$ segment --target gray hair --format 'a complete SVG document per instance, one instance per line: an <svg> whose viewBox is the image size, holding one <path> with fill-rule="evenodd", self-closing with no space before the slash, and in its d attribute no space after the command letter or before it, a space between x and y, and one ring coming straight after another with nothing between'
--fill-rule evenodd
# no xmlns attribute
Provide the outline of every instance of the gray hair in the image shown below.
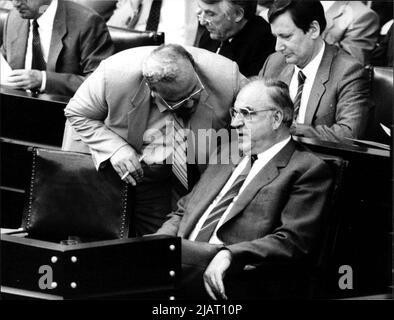
<svg viewBox="0 0 394 320"><path fill-rule="evenodd" d="M142 73L149 83L152 84L159 82L171 82L175 81L177 77L180 73L182 69L179 63L181 61L189 61L194 69L195 63L193 57L186 49L179 45L175 44L168 44L166 45L162 45L152 51L151 53L145 60L142 67Z"/></svg>
<svg viewBox="0 0 394 320"><path fill-rule="evenodd" d="M268 90L269 95L275 107L279 108L283 113L283 122L286 126L290 128L292 124L293 120L293 116L294 106L289 93L289 88L287 84L282 81L276 79L268 78L264 78L255 76L248 79L248 83L244 87L244 88L254 83L260 83L265 86Z"/></svg>

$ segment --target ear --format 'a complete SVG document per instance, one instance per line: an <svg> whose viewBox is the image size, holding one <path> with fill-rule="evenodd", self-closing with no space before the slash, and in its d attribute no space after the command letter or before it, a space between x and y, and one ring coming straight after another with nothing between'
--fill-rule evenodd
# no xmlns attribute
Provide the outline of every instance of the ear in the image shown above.
<svg viewBox="0 0 394 320"><path fill-rule="evenodd" d="M283 121L283 112L279 110L276 110L273 116L273 120L272 127L273 125L273 130L277 130L279 128Z"/></svg>
<svg viewBox="0 0 394 320"><path fill-rule="evenodd" d="M313 20L310 25L309 31L308 32L311 36L311 38L315 40L316 39L320 36L320 27L319 23L315 20Z"/></svg>
<svg viewBox="0 0 394 320"><path fill-rule="evenodd" d="M234 12L235 20L235 22L239 23L240 22L244 19L244 9L239 7L240 8L236 8Z"/></svg>

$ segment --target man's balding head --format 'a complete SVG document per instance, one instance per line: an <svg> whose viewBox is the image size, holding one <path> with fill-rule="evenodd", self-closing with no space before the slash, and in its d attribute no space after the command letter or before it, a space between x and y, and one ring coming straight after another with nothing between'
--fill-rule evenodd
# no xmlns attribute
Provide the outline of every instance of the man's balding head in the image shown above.
<svg viewBox="0 0 394 320"><path fill-rule="evenodd" d="M189 52L180 45L170 44L160 46L154 50L152 52L146 59L143 64L143 75L151 85L160 82L166 82L181 81L187 79L189 74L193 72L195 64L193 58Z"/></svg>

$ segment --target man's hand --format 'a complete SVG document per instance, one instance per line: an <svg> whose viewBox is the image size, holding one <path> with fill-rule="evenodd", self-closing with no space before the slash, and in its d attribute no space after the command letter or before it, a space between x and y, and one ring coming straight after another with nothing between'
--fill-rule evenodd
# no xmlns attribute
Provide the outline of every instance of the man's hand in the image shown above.
<svg viewBox="0 0 394 320"><path fill-rule="evenodd" d="M17 69L12 71L6 81L12 85L13 86L20 89L26 89L24 90L31 89L40 88L42 83L42 72L38 70Z"/></svg>
<svg viewBox="0 0 394 320"><path fill-rule="evenodd" d="M137 152L129 145L125 145L119 149L114 153L110 159L111 164L120 177L125 177L123 180L131 184L135 187L138 182L141 182L143 177L143 171L139 161ZM129 172L130 173L126 176L125 175Z"/></svg>
<svg viewBox="0 0 394 320"><path fill-rule="evenodd" d="M204 282L205 288L207 292L214 300L221 299L227 300L227 295L226 297L225 290L223 280L225 276L226 271L230 266L232 259L232 255L230 251L225 249L219 251L209 264L204 274Z"/></svg>

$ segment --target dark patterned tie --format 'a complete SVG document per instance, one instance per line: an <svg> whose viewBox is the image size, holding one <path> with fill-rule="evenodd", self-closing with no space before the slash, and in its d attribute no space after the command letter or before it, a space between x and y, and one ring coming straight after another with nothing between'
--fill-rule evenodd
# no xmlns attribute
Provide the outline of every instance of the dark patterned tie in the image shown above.
<svg viewBox="0 0 394 320"><path fill-rule="evenodd" d="M306 77L302 72L301 69L298 73L298 87L296 96L294 100L294 107L293 120L296 121L299 111L303 89Z"/></svg>
<svg viewBox="0 0 394 320"><path fill-rule="evenodd" d="M162 2L162 0L153 0L148 18L146 26L146 30L149 31L157 31L159 23L160 18L160 14Z"/></svg>
<svg viewBox="0 0 394 320"><path fill-rule="evenodd" d="M31 68L37 70L46 70L46 63L43 56L38 28L38 24L36 20L33 20L33 28L32 35L33 33L32 46L32 64Z"/></svg>
<svg viewBox="0 0 394 320"><path fill-rule="evenodd" d="M209 214L207 218L203 224L195 240L196 241L205 242L209 241L216 227L222 216L234 199L238 194L250 171L253 164L257 157L258 156L252 154L251 161L244 169L236 179L230 188L223 196L220 200L215 206Z"/></svg>

